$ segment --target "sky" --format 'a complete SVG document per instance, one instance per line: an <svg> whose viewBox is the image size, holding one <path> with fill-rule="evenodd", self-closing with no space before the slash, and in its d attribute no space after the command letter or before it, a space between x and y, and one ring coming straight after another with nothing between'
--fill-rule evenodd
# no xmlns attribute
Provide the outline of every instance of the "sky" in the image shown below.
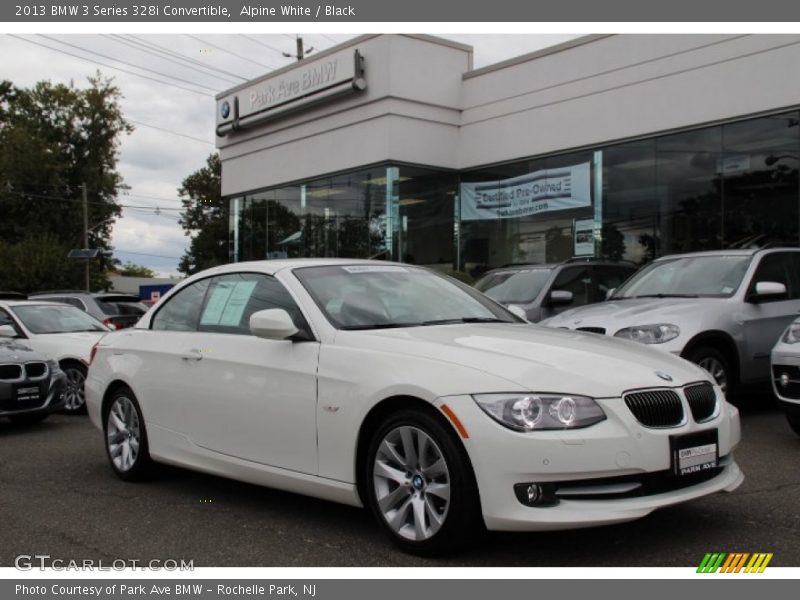
<svg viewBox="0 0 800 600"><path fill-rule="evenodd" d="M0 56L14 58L0 63L0 77L24 88L43 80L85 87L87 78L99 69L104 75L113 77L123 96L121 103L124 116L136 129L121 140L118 169L130 191L119 196L119 203L128 206L115 223L111 240L116 259L149 267L161 276L177 275L177 265L190 240L178 223L180 202L177 191L185 177L205 165L206 158L214 151L214 94L293 62L291 55L296 49L296 34L125 34L0 34ZM578 37L564 34L450 34L440 36L473 46L475 69ZM300 34L306 47L323 50L355 36L344 34Z"/></svg>

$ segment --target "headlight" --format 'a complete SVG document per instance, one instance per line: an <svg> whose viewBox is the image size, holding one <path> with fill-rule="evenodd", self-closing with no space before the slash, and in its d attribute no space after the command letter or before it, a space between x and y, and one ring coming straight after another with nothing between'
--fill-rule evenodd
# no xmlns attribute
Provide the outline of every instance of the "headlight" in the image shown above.
<svg viewBox="0 0 800 600"><path fill-rule="evenodd" d="M579 396L531 393L529 394L482 394L472 396L478 405L492 418L501 424L513 430L526 432L542 430L583 428L604 420L606 416L600 406L591 398Z"/></svg>
<svg viewBox="0 0 800 600"><path fill-rule="evenodd" d="M678 326L673 324L654 324L650 325L635 326L622 329L616 332L613 336L632 340L647 344L659 344L664 343L676 338L680 334L680 330Z"/></svg>
<svg viewBox="0 0 800 600"><path fill-rule="evenodd" d="M800 322L793 322L785 332L781 340L783 342L789 344L794 344L800 342Z"/></svg>

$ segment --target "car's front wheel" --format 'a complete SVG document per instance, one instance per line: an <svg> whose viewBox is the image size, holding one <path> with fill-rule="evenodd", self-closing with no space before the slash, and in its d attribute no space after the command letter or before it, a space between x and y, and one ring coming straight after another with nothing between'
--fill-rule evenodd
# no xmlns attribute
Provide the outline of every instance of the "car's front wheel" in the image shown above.
<svg viewBox="0 0 800 600"><path fill-rule="evenodd" d="M726 356L714 347L708 346L700 346L691 351L686 358L709 372L726 396L729 401L733 398L734 394L735 384L733 377L733 373L730 362Z"/></svg>
<svg viewBox="0 0 800 600"><path fill-rule="evenodd" d="M74 362L66 362L61 366L66 378L64 393L64 398L65 402L63 412L72 415L84 413L86 411L84 390L87 373L86 368L81 364Z"/></svg>
<svg viewBox="0 0 800 600"><path fill-rule="evenodd" d="M114 472L123 480L132 481L144 479L150 474L153 464L149 455L148 441L143 417L137 401L132 391L127 388L123 388L116 391L110 399L104 414L104 428L107 456Z"/></svg>
<svg viewBox="0 0 800 600"><path fill-rule="evenodd" d="M392 540L406 551L428 555L451 551L483 528L476 486L467 455L457 438L434 417L423 412L407 410L391 414L373 436L369 449L365 477L368 504L384 530Z"/></svg>

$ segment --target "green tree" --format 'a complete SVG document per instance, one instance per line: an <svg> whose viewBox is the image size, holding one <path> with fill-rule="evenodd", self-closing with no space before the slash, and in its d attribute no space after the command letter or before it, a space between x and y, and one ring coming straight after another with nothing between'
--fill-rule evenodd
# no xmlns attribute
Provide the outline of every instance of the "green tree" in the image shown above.
<svg viewBox="0 0 800 600"><path fill-rule="evenodd" d="M178 191L185 211L181 213L180 223L187 234L192 236L189 247L180 260L178 270L182 273L189 275L208 268L229 262L228 243L229 209L227 201L223 201L221 193L221 163L218 155L214 153L207 158L205 166L186 177Z"/></svg>
<svg viewBox="0 0 800 600"><path fill-rule="evenodd" d="M122 186L122 178L116 170L121 136L131 132L133 128L123 117L119 103L121 97L120 90L98 72L84 88L42 81L28 89L16 87L9 81L0 81L0 241L0 289L16 289L26 291L64 287L83 287L83 263L65 259L69 249L82 247L83 224L81 202L82 184L86 183L89 209L90 246L107 250L114 218L121 212L116 200L117 192ZM106 287L105 272L111 260L104 258L92 264L92 289ZM41 268L41 256L49 256L50 268Z"/></svg>
<svg viewBox="0 0 800 600"><path fill-rule="evenodd" d="M156 277L156 273L154 271L147 267L129 262L127 262L123 265L116 268L116 272L120 275L124 276L135 277L152 278Z"/></svg>

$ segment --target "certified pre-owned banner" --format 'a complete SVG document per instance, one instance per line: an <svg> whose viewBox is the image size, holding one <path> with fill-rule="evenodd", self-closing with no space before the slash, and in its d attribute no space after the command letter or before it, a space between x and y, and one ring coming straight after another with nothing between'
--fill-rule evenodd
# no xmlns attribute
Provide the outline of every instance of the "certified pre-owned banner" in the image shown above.
<svg viewBox="0 0 800 600"><path fill-rule="evenodd" d="M498 181L461 184L461 220L476 220L499 219L519 217L545 212L591 206L590 183L590 162L576 165L554 169L542 170L516 177Z"/></svg>

